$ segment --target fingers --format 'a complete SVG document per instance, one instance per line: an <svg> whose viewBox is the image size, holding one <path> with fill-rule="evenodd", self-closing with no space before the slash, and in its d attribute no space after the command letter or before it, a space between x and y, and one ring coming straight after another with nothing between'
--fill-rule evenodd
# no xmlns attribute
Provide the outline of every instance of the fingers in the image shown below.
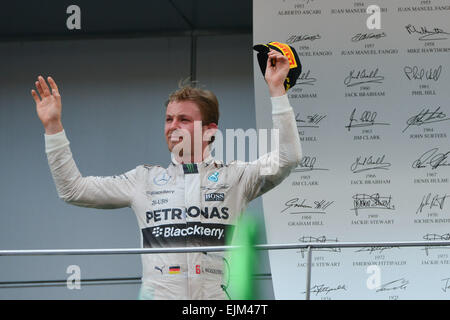
<svg viewBox="0 0 450 320"><path fill-rule="evenodd" d="M284 55L281 54L281 53L275 50L271 49L268 54L268 57L271 58L278 58Z"/></svg>
<svg viewBox="0 0 450 320"><path fill-rule="evenodd" d="M31 90L31 93L34 99L37 104L40 103L40 99L35 90Z"/></svg>
<svg viewBox="0 0 450 320"><path fill-rule="evenodd" d="M43 92L42 94L40 91L41 96L45 97L50 96L50 91L45 80L42 76L39 76L38 78L40 86Z"/></svg>
<svg viewBox="0 0 450 320"><path fill-rule="evenodd" d="M52 94L56 96L57 97L59 97L59 90L53 78L49 76L47 79L49 83L52 90L50 94L50 90L45 80L42 76L38 76L38 81L35 82L35 87L36 85L37 92L34 90L30 91L36 103L40 102L43 98L51 95ZM37 93L38 91L39 95Z"/></svg>
<svg viewBox="0 0 450 320"><path fill-rule="evenodd" d="M288 58L286 56L279 52L275 50L271 49L268 54L268 58L272 60L275 60L275 62L282 61L288 61Z"/></svg>
<svg viewBox="0 0 450 320"><path fill-rule="evenodd" d="M269 50L268 56L267 65L270 66L274 67L279 60L280 62L280 59L283 59L284 55L277 51L272 49Z"/></svg>
<svg viewBox="0 0 450 320"><path fill-rule="evenodd" d="M57 87L56 83L53 78L49 76L48 78L47 78L50 85L52 89L52 93L55 95L59 95L58 87Z"/></svg>
<svg viewBox="0 0 450 320"><path fill-rule="evenodd" d="M36 87L41 97L42 97L44 93L43 94L43 90L41 86L39 81L36 81L35 84Z"/></svg>
<svg viewBox="0 0 450 320"><path fill-rule="evenodd" d="M266 63L267 68L268 67L274 67L276 63L276 58L271 58L269 55Z"/></svg>

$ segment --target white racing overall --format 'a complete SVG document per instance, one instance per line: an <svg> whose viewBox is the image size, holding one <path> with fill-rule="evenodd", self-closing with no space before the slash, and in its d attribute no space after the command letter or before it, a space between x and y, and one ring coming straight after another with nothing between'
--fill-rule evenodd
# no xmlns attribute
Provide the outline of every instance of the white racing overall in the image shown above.
<svg viewBox="0 0 450 320"><path fill-rule="evenodd" d="M85 207L104 209L130 207L135 212L140 230L142 247L147 248L226 245L232 235L234 225L250 201L271 189L281 182L301 160L301 147L294 113L286 95L279 97L271 98L272 106L273 127L279 130L279 149L269 153L252 162L232 162L226 165L210 157L201 163L179 164L174 161L165 169L159 166L141 165L121 175L108 177L82 176L74 162L65 131L50 135L45 135L46 151L50 168L59 197L69 204ZM227 282L224 276L228 263L223 253L194 253L142 254L143 273L140 299L228 299ZM277 168L268 174L265 165L277 163Z"/></svg>

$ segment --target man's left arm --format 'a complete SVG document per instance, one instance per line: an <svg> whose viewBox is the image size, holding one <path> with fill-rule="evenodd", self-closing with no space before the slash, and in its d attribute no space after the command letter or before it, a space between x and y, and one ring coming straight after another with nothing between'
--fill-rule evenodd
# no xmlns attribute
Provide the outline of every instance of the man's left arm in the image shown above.
<svg viewBox="0 0 450 320"><path fill-rule="evenodd" d="M302 155L301 145L293 109L289 102L284 86L284 81L289 71L289 62L287 58L277 51L271 50L268 57L265 79L267 83L271 97L272 111L273 129L278 130L279 143L277 148L273 151L261 157L254 162L248 164L243 173L244 183L245 181L247 199L250 201L271 189L283 181L296 166L300 163Z"/></svg>

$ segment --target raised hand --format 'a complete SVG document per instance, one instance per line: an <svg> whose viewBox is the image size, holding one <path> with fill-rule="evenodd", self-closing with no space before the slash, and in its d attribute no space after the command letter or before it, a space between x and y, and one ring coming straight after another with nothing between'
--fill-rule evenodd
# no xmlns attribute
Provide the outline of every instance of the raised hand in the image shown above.
<svg viewBox="0 0 450 320"><path fill-rule="evenodd" d="M46 134L53 134L59 132L63 130L61 119L62 108L61 97L59 93L58 88L54 80L50 77L47 78L51 88L51 92L45 80L42 76L39 76L37 81L35 83L36 88L39 93L39 96L34 89L30 91L36 103L36 108L38 116L42 123L45 129Z"/></svg>
<svg viewBox="0 0 450 320"><path fill-rule="evenodd" d="M284 88L284 82L289 72L289 62L288 58L279 52L275 50L271 49L268 55L267 65L265 75L265 79L269 87L269 90L272 97L277 96L283 96L286 92Z"/></svg>

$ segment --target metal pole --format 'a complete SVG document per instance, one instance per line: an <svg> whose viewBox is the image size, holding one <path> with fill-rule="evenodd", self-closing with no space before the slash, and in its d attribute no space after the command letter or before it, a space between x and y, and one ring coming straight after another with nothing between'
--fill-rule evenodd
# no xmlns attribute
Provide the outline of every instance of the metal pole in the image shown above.
<svg viewBox="0 0 450 320"><path fill-rule="evenodd" d="M311 275L312 257L312 251L311 246L308 246L307 249L307 261L306 280L306 300L310 300L311 279Z"/></svg>
<svg viewBox="0 0 450 320"><path fill-rule="evenodd" d="M161 248L133 248L111 249L67 249L23 250L0 250L0 256L24 256L47 255L105 255L128 254L144 254L167 253L207 252L216 252L229 250L239 248L239 246L204 246L200 247L183 247ZM393 242L345 242L329 243L319 242L301 243L279 244L261 244L253 246L257 250L277 250L314 248L353 248L376 247L427 247L446 246L450 247L450 241L415 241Z"/></svg>
<svg viewBox="0 0 450 320"><path fill-rule="evenodd" d="M196 71L197 65L196 67L197 55L197 36L195 32L196 28L194 24L184 13L173 1L174 0L169 0L169 2L178 14L185 22L188 26L190 30L191 45L190 52L190 81L194 83L197 79L196 78ZM194 7L194 12L196 12L196 8ZM195 6L195 2L192 4Z"/></svg>
<svg viewBox="0 0 450 320"><path fill-rule="evenodd" d="M190 81L194 83L197 79L197 36L192 30L191 35L191 50L190 57L191 59L190 64Z"/></svg>

